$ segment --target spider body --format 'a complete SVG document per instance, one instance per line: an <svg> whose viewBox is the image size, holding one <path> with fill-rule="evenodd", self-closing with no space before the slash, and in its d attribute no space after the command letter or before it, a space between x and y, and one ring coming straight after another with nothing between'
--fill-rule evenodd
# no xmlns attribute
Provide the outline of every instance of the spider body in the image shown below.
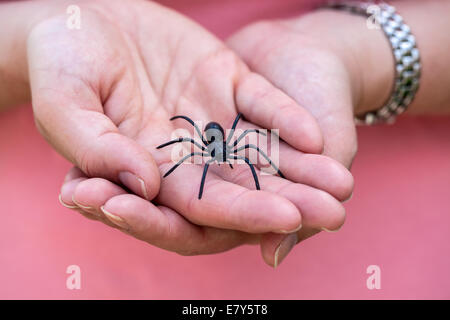
<svg viewBox="0 0 450 320"><path fill-rule="evenodd" d="M167 172L164 175L165 178L187 159L196 155L200 155L211 158L206 163L203 171L198 198L201 199L203 192L204 184L209 165L214 162L219 164L226 163L233 169L230 160L244 160L251 170L255 183L256 189L260 190L258 178L253 164L245 157L237 155L238 152L245 149L254 149L262 155L277 172L280 176L284 178L284 176L281 172L265 153L256 146L251 144L247 144L242 147L237 147L238 143L249 133L253 132L264 135L266 134L257 129L246 129L230 146L230 141L234 133L237 124L241 116L240 112L235 119L228 137L225 140L225 134L221 125L216 122L211 122L206 125L203 135L197 125L189 118L185 116L174 116L169 120L174 120L180 118L189 122L194 128L202 140L203 145L193 139L181 137L163 144L156 148L159 149L175 143L189 142L193 144L203 152L194 152L184 157Z"/></svg>
<svg viewBox="0 0 450 320"><path fill-rule="evenodd" d="M207 142L206 147L208 152L212 159L218 163L225 163L228 155L227 152L229 150L224 139L224 131L222 127L217 122L211 122L206 125L204 132L206 137Z"/></svg>
<svg viewBox="0 0 450 320"><path fill-rule="evenodd" d="M227 156L227 150L226 143L223 141L215 141L210 143L206 146L208 152L212 159L219 163L223 163L226 162Z"/></svg>

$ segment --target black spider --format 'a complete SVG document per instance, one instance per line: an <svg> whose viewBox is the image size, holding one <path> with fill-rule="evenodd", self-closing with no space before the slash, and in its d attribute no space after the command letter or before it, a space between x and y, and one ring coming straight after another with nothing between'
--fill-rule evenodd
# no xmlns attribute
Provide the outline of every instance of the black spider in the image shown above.
<svg viewBox="0 0 450 320"><path fill-rule="evenodd" d="M174 116L169 120L174 120L180 118L186 120L194 127L202 141L204 146L193 139L184 137L172 140L157 147L159 149L175 143L188 142L192 143L206 153L200 152L194 152L184 157L167 172L163 177L167 177L171 173L182 163L189 158L196 155L207 156L212 158L206 162L202 176L198 198L201 199L205 180L209 165L215 161L220 165L222 163L228 163L233 170L233 165L228 161L240 159L245 161L249 166L255 181L256 189L260 190L259 182L253 164L245 157L236 155L237 152L246 149L255 149L263 156L282 178L285 178L281 172L265 153L256 146L252 144L248 144L238 148L237 145L248 133L255 132L259 134L266 135L265 133L257 129L247 129L234 141L232 145L229 144L242 113L239 113L235 119L230 132L226 140L224 138L224 131L220 124L213 122L208 123L204 129L206 140L197 125L189 118L185 116Z"/></svg>

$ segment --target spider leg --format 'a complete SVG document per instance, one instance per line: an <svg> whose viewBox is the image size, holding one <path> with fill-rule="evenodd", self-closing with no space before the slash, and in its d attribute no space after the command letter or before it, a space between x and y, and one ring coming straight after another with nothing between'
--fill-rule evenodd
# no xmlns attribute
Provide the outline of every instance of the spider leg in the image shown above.
<svg viewBox="0 0 450 320"><path fill-rule="evenodd" d="M233 135L238 122L242 115L241 113L238 113L234 121L230 132L228 136L226 141L227 145L228 145Z"/></svg>
<svg viewBox="0 0 450 320"><path fill-rule="evenodd" d="M269 163L276 171L279 176L283 178L285 178L285 177L280 170L272 161L261 149L256 146L252 144L248 144L236 149L232 151L232 153L236 153L242 150L247 149L254 149L258 151Z"/></svg>
<svg viewBox="0 0 450 320"><path fill-rule="evenodd" d="M236 139L231 147L232 148L236 147L240 140L242 140L248 133L255 132L264 136L266 136L266 133L263 132L258 129L247 129Z"/></svg>
<svg viewBox="0 0 450 320"><path fill-rule="evenodd" d="M185 142L189 142L193 144L204 151L206 151L206 149L205 147L201 145L193 139L180 137L181 138L175 139L165 143L158 146L157 149L160 149L172 144L177 143Z"/></svg>
<svg viewBox="0 0 450 320"><path fill-rule="evenodd" d="M194 127L202 141L205 145L207 145L207 141L204 138L199 127L195 124L193 120L186 116L178 115L180 116L175 116L169 119L172 121L180 118L185 120L189 122Z"/></svg>
<svg viewBox="0 0 450 320"><path fill-rule="evenodd" d="M250 168L255 182L256 188L258 190L260 190L260 187L258 178L254 167L252 163L250 163L249 159L245 157L234 155L235 156L231 156L231 158L236 160L239 159L243 160L248 164Z"/></svg>
<svg viewBox="0 0 450 320"><path fill-rule="evenodd" d="M194 152L184 157L167 172L165 173L163 177L165 178L166 177L171 173L180 165L186 160L191 157L197 155L208 156L208 155L201 152Z"/></svg>
<svg viewBox="0 0 450 320"><path fill-rule="evenodd" d="M230 168L233 169L233 167L230 161L226 160L225 164L226 163L229 164ZM219 165L220 165L220 164L219 163Z"/></svg>
<svg viewBox="0 0 450 320"><path fill-rule="evenodd" d="M212 158L211 160L207 161L204 167L204 168L201 181L199 192L198 199L201 199L202 197L204 186L205 181L207 173L209 166L209 164L213 162L214 161Z"/></svg>

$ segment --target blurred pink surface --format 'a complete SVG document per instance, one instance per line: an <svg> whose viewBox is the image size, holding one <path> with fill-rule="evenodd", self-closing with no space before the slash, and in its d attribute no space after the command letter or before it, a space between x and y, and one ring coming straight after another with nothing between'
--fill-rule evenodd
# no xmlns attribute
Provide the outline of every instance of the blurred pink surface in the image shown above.
<svg viewBox="0 0 450 320"><path fill-rule="evenodd" d="M346 203L347 221L340 232L331 234L322 233L297 246L287 259L275 270L263 264L258 247L246 246L219 255L184 257L158 249L90 220L61 206L58 201L60 184L70 164L55 152L40 136L35 128L30 107L24 106L0 115L0 298L81 299L99 298L140 299L335 299L450 298L450 118L402 118L396 125L359 129L359 152L352 169L357 183L353 199ZM282 2L253 0L241 1L237 10L237 1L192 1L183 1L177 9L189 15L220 36L224 37L251 20L298 13L298 0ZM370 265L379 265L381 269L381 290L368 290L366 286L366 268ZM67 290L66 285L68 265L81 266L82 290ZM176 1L164 1L172 7Z"/></svg>

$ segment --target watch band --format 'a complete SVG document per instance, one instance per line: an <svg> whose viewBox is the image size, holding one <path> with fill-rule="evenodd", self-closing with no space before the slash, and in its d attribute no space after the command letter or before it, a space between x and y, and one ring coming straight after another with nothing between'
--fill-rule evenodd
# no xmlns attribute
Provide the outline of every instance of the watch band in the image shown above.
<svg viewBox="0 0 450 320"><path fill-rule="evenodd" d="M411 33L409 26L403 22L402 17L396 12L394 7L385 3L376 4L372 2L330 2L327 7L345 10L350 12L364 15L368 17L373 17L375 23L379 25L388 39L392 48L396 69L394 86L390 97L383 107L377 110L368 112L356 117L355 121L360 124L364 124L368 125L380 123L393 123L398 115L404 112L412 101L419 87L421 71L421 66L419 50L416 46L415 38Z"/></svg>

